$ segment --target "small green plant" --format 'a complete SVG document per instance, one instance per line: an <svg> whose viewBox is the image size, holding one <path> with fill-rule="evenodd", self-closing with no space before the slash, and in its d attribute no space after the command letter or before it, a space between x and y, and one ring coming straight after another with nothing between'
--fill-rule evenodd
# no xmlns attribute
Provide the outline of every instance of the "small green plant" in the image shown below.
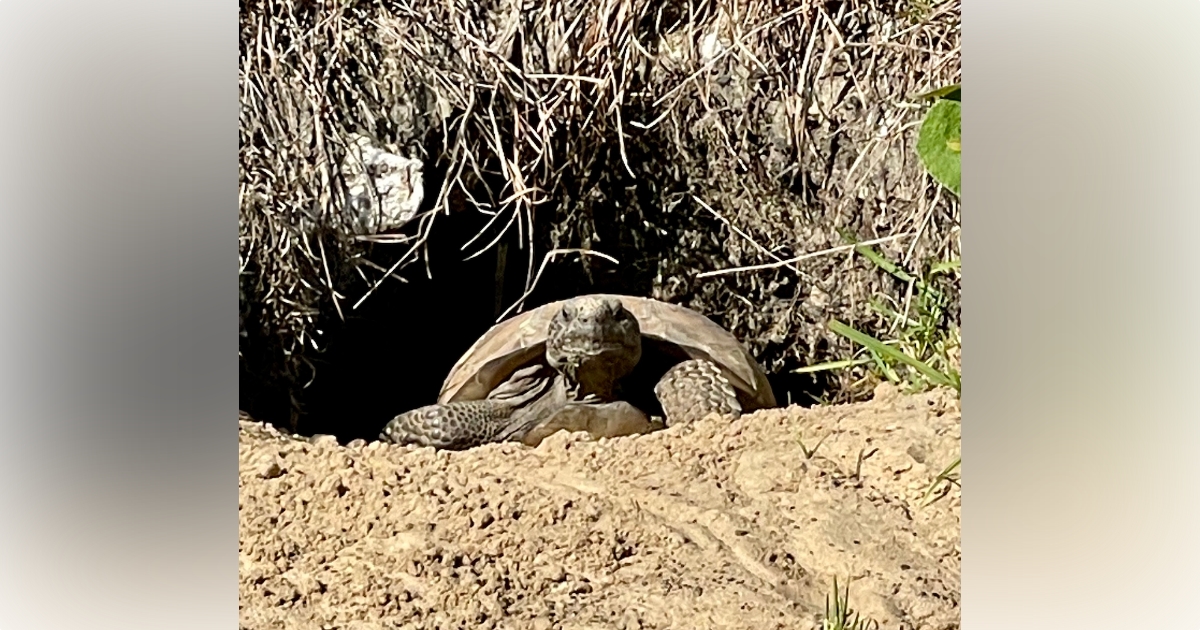
<svg viewBox="0 0 1200 630"><path fill-rule="evenodd" d="M799 445L806 460L811 460L823 443L829 436L828 434L824 437L820 438L810 450L803 441L802 435L797 435L796 440Z"/></svg>
<svg viewBox="0 0 1200 630"><path fill-rule="evenodd" d="M935 9L948 0L912 0L907 8L903 13L914 24L927 20Z"/></svg>
<svg viewBox="0 0 1200 630"><path fill-rule="evenodd" d="M938 498L933 496L935 491L944 483L948 485L960 485L960 478L956 471L960 468L961 462L961 457L959 457L942 471L929 486L924 495L921 503L922 507L928 505Z"/></svg>
<svg viewBox="0 0 1200 630"><path fill-rule="evenodd" d="M921 95L917 98L934 101L927 113L920 129L916 150L925 167L934 178L958 197L961 193L961 84L954 84Z"/></svg>
<svg viewBox="0 0 1200 630"><path fill-rule="evenodd" d="M871 308L894 323L895 338L885 342L837 320L829 321L829 328L859 345L867 356L851 358L810 367L805 370L838 369L873 364L876 372L883 378L896 383L907 383L910 390L919 391L935 385L961 390L961 379L952 356L960 347L960 334L947 315L952 301L935 283L938 276L959 273L959 261L945 261L932 264L919 276L904 270L869 246L858 246L855 250L887 273L911 286L911 299L904 304L889 304L886 300L877 298L871 301ZM846 232L842 237L852 240Z"/></svg>
<svg viewBox="0 0 1200 630"><path fill-rule="evenodd" d="M839 591L836 576L833 581L832 603L829 595L826 596L825 617L822 623L822 630L877 630L879 626L878 622L872 619L864 619L856 612L851 610L849 606L849 586L846 586L844 593Z"/></svg>
<svg viewBox="0 0 1200 630"><path fill-rule="evenodd" d="M902 363L912 368L929 382L934 385L952 387L960 391L959 377L956 372L940 372L926 363L871 336L833 319L829 324L830 329L865 347L881 372L892 382L902 382L901 376L895 370L894 362ZM920 380L910 378L910 384L915 384Z"/></svg>

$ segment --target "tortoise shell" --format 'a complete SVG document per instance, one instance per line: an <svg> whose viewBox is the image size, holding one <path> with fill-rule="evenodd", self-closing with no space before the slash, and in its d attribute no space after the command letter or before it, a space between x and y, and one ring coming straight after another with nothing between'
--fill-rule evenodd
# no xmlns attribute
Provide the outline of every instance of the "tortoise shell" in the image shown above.
<svg viewBox="0 0 1200 630"><path fill-rule="evenodd" d="M736 390L744 411L777 406L774 394L763 370L740 342L730 333L700 313L685 307L647 298L622 295L603 295L617 300L638 319L643 341L643 357L634 372L622 380L623 397L640 406L654 408L653 385L672 365L687 359L706 359L718 365ZM494 326L478 339L454 365L444 383L439 398L438 403L482 399L517 370L538 363L545 363L545 347L549 322L565 301L550 303L510 318Z"/></svg>

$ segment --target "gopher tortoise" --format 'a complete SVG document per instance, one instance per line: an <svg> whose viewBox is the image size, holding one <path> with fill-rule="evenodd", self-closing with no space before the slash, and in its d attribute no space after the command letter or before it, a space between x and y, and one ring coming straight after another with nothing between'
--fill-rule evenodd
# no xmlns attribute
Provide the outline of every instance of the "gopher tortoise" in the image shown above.
<svg viewBox="0 0 1200 630"><path fill-rule="evenodd" d="M382 441L447 449L464 449L486 443L516 441L532 446L559 430L586 431L596 438L636 434L684 423L715 413L731 418L755 409L777 406L774 394L761 367L733 335L694 310L651 299L621 295L591 294L548 304L499 323L488 331L458 361L446 378L437 403L399 414L379 434Z"/></svg>

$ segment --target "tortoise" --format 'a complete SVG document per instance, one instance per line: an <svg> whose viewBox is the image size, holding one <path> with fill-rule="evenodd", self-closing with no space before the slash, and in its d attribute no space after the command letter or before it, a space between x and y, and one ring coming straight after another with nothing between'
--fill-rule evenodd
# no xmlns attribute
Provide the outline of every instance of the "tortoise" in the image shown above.
<svg viewBox="0 0 1200 630"><path fill-rule="evenodd" d="M381 441L458 450L492 442L517 441L533 446L559 430L586 431L596 438L642 433L699 419L713 413L732 418L749 411L777 406L774 394L763 370L734 336L703 315L688 308L651 299L624 295L590 294L547 304L492 326L454 365L443 384L437 403L402 413L383 427Z"/></svg>

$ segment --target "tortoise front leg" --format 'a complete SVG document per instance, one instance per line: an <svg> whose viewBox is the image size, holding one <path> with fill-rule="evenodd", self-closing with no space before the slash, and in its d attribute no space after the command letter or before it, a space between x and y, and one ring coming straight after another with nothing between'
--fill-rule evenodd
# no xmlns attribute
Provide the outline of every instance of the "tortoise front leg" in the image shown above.
<svg viewBox="0 0 1200 630"><path fill-rule="evenodd" d="M490 393L487 399L449 402L424 406L398 415L384 427L379 438L386 442L434 447L440 449L461 450L487 443L513 440L513 433L543 414L561 398L561 394L549 391L555 382L552 370L540 364L519 369Z"/></svg>
<svg viewBox="0 0 1200 630"><path fill-rule="evenodd" d="M494 441L496 436L511 423L515 408L512 404L494 400L471 400L424 406L398 415L385 426L380 435L380 440L397 444L410 444L441 449L461 450Z"/></svg>
<svg viewBox="0 0 1200 630"><path fill-rule="evenodd" d="M715 413L723 417L735 418L742 413L742 407L737 397L736 391L717 365L708 360L686 360L669 369L655 386L654 391L663 409L667 427L702 419L710 414Z"/></svg>

